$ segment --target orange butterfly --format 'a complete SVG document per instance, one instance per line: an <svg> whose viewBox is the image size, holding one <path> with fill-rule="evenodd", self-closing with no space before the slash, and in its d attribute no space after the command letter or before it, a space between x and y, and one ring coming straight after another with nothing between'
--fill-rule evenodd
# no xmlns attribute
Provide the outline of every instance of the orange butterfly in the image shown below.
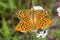
<svg viewBox="0 0 60 40"><path fill-rule="evenodd" d="M31 30L40 28L44 28L53 22L51 21L53 20L48 19L47 17L50 15L48 11L44 10L35 10L37 11L31 10L22 10L24 11L20 10L16 12L17 17L21 18L21 21L17 24L16 29L18 31L22 32L26 32Z"/></svg>

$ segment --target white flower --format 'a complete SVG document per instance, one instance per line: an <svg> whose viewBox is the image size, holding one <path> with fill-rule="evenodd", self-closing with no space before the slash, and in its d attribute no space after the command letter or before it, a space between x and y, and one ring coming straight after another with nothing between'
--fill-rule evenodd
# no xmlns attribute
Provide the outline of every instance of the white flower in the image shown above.
<svg viewBox="0 0 60 40"><path fill-rule="evenodd" d="M58 7L57 10L57 12L60 12L60 7Z"/></svg>
<svg viewBox="0 0 60 40"><path fill-rule="evenodd" d="M57 8L58 15L60 18L60 7Z"/></svg>
<svg viewBox="0 0 60 40"><path fill-rule="evenodd" d="M58 13L59 18L60 17L60 13Z"/></svg>
<svg viewBox="0 0 60 40"><path fill-rule="evenodd" d="M39 6L32 6L34 7L30 9L39 10L44 10L43 7Z"/></svg>
<svg viewBox="0 0 60 40"><path fill-rule="evenodd" d="M44 30L39 33L37 33L37 38L45 38L48 33L48 31L46 30Z"/></svg>

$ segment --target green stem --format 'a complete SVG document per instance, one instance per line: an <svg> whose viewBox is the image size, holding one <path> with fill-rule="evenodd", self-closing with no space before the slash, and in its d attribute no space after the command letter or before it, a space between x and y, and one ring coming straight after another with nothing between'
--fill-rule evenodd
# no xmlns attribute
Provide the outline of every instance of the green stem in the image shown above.
<svg viewBox="0 0 60 40"><path fill-rule="evenodd" d="M37 0L32 0L32 6L33 6L37 5Z"/></svg>
<svg viewBox="0 0 60 40"><path fill-rule="evenodd" d="M54 12L53 11L53 8L54 0L51 0L50 3L50 13Z"/></svg>

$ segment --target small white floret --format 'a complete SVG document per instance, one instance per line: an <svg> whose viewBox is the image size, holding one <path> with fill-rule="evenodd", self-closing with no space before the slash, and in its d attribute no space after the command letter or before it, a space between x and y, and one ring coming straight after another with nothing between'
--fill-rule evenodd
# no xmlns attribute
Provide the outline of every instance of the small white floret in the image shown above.
<svg viewBox="0 0 60 40"><path fill-rule="evenodd" d="M60 18L60 7L57 8L58 15Z"/></svg>
<svg viewBox="0 0 60 40"><path fill-rule="evenodd" d="M34 7L30 9L39 10L44 10L43 7L39 6L32 6Z"/></svg>

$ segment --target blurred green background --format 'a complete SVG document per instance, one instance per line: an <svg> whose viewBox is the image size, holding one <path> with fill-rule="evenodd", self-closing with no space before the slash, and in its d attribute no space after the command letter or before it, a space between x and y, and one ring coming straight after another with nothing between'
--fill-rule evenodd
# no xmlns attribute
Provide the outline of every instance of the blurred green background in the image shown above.
<svg viewBox="0 0 60 40"><path fill-rule="evenodd" d="M56 14L58 14L56 10L60 5L60 0L0 0L0 40L60 40L60 17ZM53 23L49 26L49 30L48 34L46 38L40 39L36 38L36 37L35 33L33 33L29 32L25 34L20 32L15 31L15 27L19 21L19 19L14 15L15 11L23 9L30 9L34 6L41 6L45 9L49 11L51 15L51 19L53 19Z"/></svg>

